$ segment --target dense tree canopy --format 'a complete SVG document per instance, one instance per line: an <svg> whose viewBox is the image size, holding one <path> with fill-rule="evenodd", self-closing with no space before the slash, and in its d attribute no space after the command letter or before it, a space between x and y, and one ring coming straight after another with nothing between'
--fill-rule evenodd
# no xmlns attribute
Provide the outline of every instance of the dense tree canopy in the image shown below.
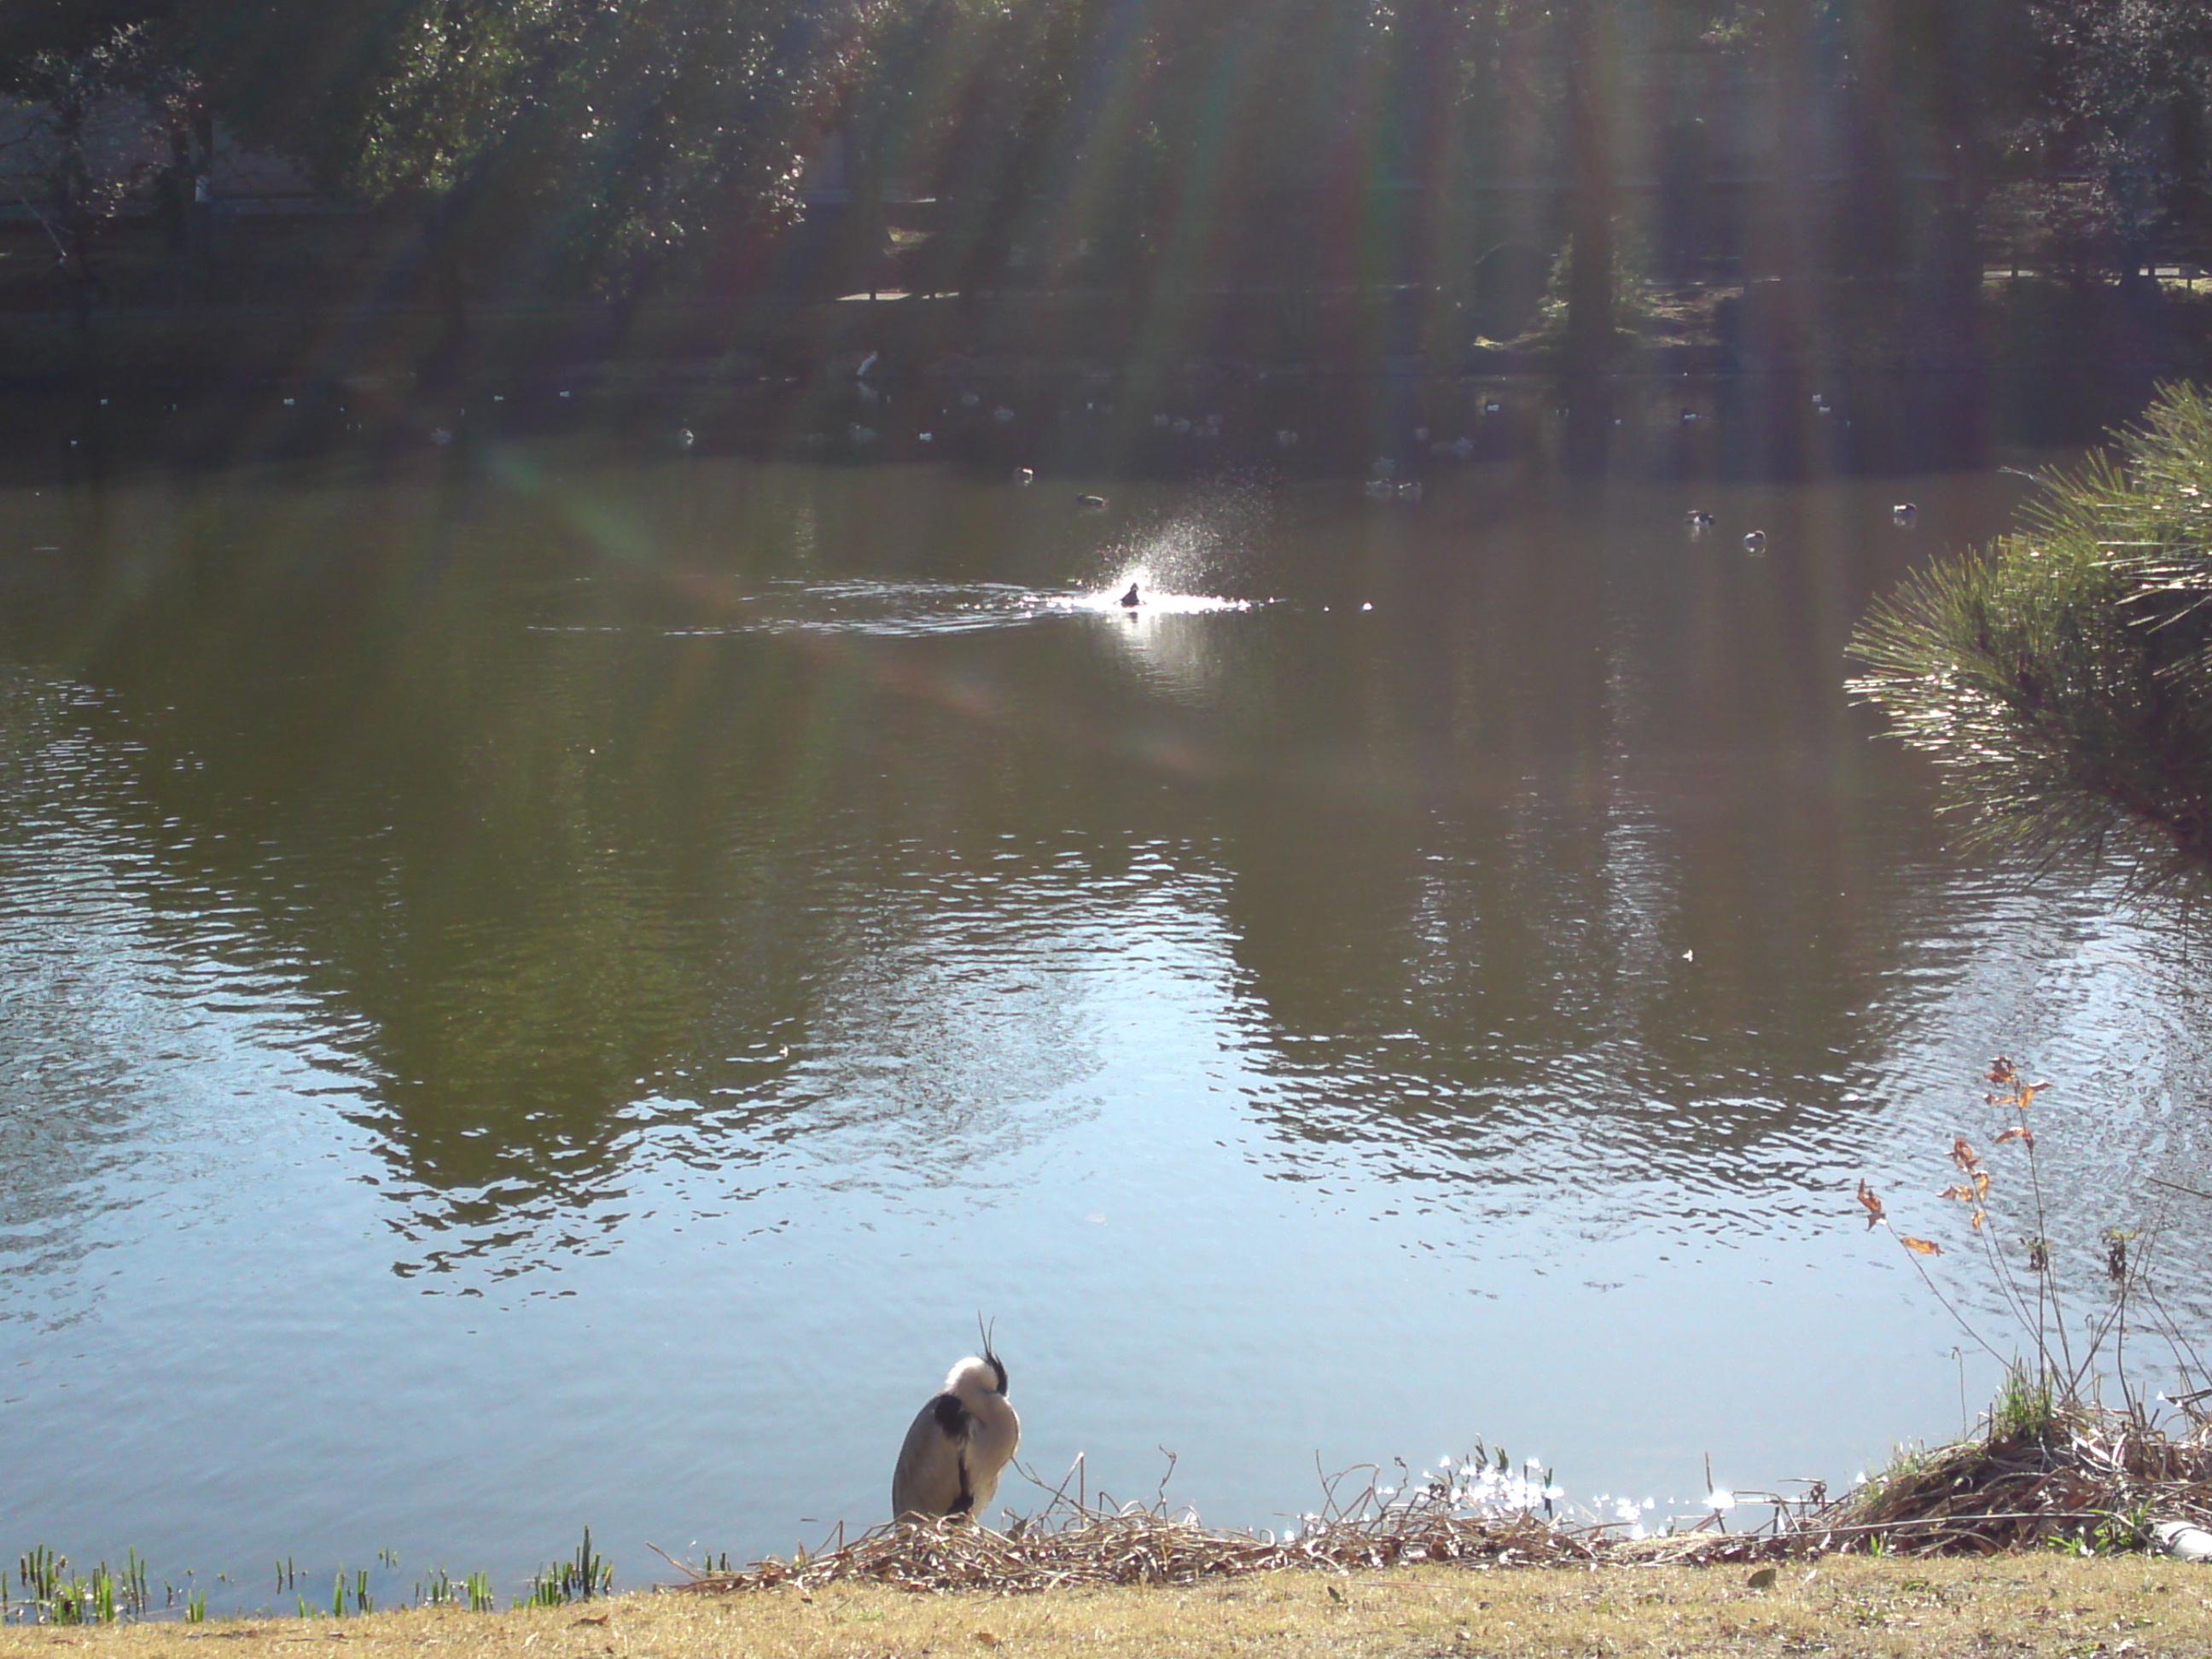
<svg viewBox="0 0 2212 1659"><path fill-rule="evenodd" d="M634 0L619 6L573 0L180 0L172 34L240 141L298 158L331 193L373 203L412 203L435 216L445 242L477 264L526 259L597 267L652 258L734 216L787 213L799 160L836 109L869 25L872 0Z"/></svg>
<svg viewBox="0 0 2212 1659"><path fill-rule="evenodd" d="M2131 269L2149 247L2207 238L2212 5L2190 0L10 0L0 9L0 87L19 100L50 100L65 64L103 66L112 94L193 104L246 146L292 157L333 198L415 209L441 258L474 280L650 274L678 252L790 219L803 170L836 134L847 156L860 241L878 239L881 205L901 188L940 204L926 279L969 289L1009 268L1133 285L1264 267L1291 283L1411 278L1449 292L1498 242L1574 246L1568 283L1593 349L1606 335L1618 235L1677 274L1719 255L1764 270L1972 271L1976 228L1993 193L2035 190L2039 223L2087 228L2107 270Z"/></svg>

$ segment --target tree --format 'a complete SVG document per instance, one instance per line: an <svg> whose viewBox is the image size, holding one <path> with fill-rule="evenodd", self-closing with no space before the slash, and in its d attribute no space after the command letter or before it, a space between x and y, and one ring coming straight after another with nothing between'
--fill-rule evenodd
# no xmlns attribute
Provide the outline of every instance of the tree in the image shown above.
<svg viewBox="0 0 2212 1659"><path fill-rule="evenodd" d="M14 14L0 29L0 92L28 112L11 142L27 152L41 185L40 200L29 204L54 246L57 271L76 332L81 357L89 353L93 313L101 289L99 243L119 210L165 165L138 152L134 128L185 122L192 93L191 77L160 50L158 6L109 0L109 3L56 7L34 16Z"/></svg>
<svg viewBox="0 0 2212 1659"><path fill-rule="evenodd" d="M2096 460L2049 483L2023 531L1971 557L1923 571L1869 614L1851 647L1867 668L1853 689L1886 711L1904 740L1932 754L1946 772L1951 803L1976 842L2050 858L2121 851L2138 855L2134 873L2145 883L2203 887L2212 876L2212 399L2194 388L2167 388L2152 404L2141 428L2119 434L2119 461Z"/></svg>
<svg viewBox="0 0 2212 1659"><path fill-rule="evenodd" d="M2038 99L2021 132L2045 172L2082 174L2124 281L2139 282L2156 234L2163 228L2183 228L2201 241L2212 227L2207 196L2207 144L2212 131L2212 9L2205 0L2070 0L2032 8L2039 49Z"/></svg>
<svg viewBox="0 0 2212 1659"><path fill-rule="evenodd" d="M496 279L520 283L634 281L676 250L750 222L777 222L794 211L800 163L836 112L878 0L637 0L617 7L587 0L178 0L189 14L181 32L227 122L245 143L296 157L330 193L417 212L436 283L453 294Z"/></svg>

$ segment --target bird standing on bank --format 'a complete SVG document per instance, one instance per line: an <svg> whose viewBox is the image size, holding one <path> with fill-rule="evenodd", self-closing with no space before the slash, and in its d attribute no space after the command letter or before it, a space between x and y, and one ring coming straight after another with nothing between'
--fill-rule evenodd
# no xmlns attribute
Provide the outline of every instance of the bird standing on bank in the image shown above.
<svg viewBox="0 0 2212 1659"><path fill-rule="evenodd" d="M1020 1419L1006 1398L1007 1372L986 1338L982 1357L964 1357L952 1368L941 1391L921 1408L909 1428L896 1463L891 1486L894 1519L935 1519L955 1516L980 1516L995 1495L1000 1476L1018 1446Z"/></svg>

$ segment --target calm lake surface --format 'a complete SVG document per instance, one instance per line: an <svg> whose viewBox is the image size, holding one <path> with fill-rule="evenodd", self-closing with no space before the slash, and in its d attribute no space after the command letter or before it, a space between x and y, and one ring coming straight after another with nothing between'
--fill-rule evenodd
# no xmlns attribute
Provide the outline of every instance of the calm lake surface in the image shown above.
<svg viewBox="0 0 2212 1659"><path fill-rule="evenodd" d="M1318 1501L1317 1469L1495 1445L1553 1467L1572 1508L1687 1513L1707 1489L1850 1479L1904 1439L1954 1434L1996 1376L1851 1194L1865 1175L1902 1226L1952 1249L1930 1269L1996 1348L2017 1346L1944 1185L1952 1134L1994 1139L1981 1073L2003 1051L2058 1082L2038 1109L2066 1271L2092 1285L2100 1228L2156 1224L2149 1172L2197 1180L2206 1147L2204 963L2181 927L2126 908L2109 881L2002 872L1949 849L1925 768L1847 701L1844 641L1869 599L1921 561L1999 532L2028 486L2002 471L1769 484L1563 479L1499 461L1431 467L1420 501L1254 468L1203 481L1011 480L1000 467L769 462L542 437L453 453L319 459L0 493L0 1544L195 1570L219 1605L289 1605L268 1564L377 1569L387 1601L432 1567L489 1571L505 1594L590 1527L624 1583L669 1574L646 1547L753 1555L879 1521L905 1423L991 1316L1035 1471L1148 1500L1159 1480L1213 1523L1275 1525ZM2163 1249L2170 1308L2204 1329L2204 1215L2181 1211ZM2004 1237L2026 1230L2016 1162L1993 1156Z"/></svg>

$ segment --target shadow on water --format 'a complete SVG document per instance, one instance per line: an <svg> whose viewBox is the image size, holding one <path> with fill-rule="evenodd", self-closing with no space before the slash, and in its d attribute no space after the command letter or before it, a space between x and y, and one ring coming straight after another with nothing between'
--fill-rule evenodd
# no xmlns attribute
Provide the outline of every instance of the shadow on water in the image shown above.
<svg viewBox="0 0 2212 1659"><path fill-rule="evenodd" d="M1183 478L1255 470L1288 478L1363 474L1384 461L1403 478L1441 479L1474 464L1658 479L1802 480L1977 469L2014 449L2085 445L2141 410L2158 375L2150 368L1937 368L1905 375L1812 370L1718 375L1632 372L1582 379L1522 374L1421 378L1199 363L1137 374L749 375L708 383L603 385L587 372L509 372L459 389L434 389L397 380L312 379L191 392L121 387L100 395L0 398L0 443L7 477L23 483L84 483L155 469L205 469L337 456L390 472L433 461L464 482L518 441L579 438L636 456L781 458L827 465L922 461L1091 477Z"/></svg>

